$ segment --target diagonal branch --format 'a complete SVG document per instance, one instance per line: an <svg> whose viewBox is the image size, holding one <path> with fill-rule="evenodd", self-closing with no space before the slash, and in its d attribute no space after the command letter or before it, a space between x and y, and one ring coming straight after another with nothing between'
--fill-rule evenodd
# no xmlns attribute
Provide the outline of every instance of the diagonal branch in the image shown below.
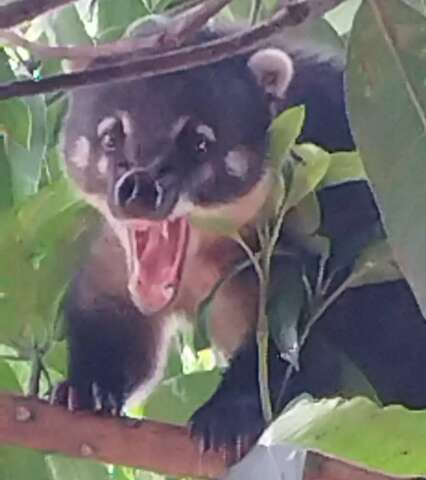
<svg viewBox="0 0 426 480"><path fill-rule="evenodd" d="M75 0L17 0L0 7L0 28L10 28L20 23L34 18L48 11L70 3Z"/></svg>
<svg viewBox="0 0 426 480"><path fill-rule="evenodd" d="M132 53L133 55L144 51L151 52L169 48L177 48L189 37L202 28L210 18L216 14L232 0L205 0L202 4L198 4L171 18L169 22L160 28L158 32L140 37L127 38L116 41L95 46L91 45L67 46L50 46L28 40L16 32L0 28L0 39L12 46L19 46L26 49L32 53L43 59L54 58L79 60L122 55Z"/></svg>
<svg viewBox="0 0 426 480"><path fill-rule="evenodd" d="M56 407L34 398L26 398L0 392L0 445L14 445L52 453L61 453L74 457L85 458L108 463L131 466L160 472L167 475L179 476L202 477L212 479L221 477L227 469L223 454L213 452L201 453L198 445L192 441L186 428L146 420L140 421L127 418L114 418L80 412L71 413L60 407ZM308 451L303 480L402 480L402 478L377 472L316 452ZM404 480L417 480L406 476Z"/></svg>
<svg viewBox="0 0 426 480"><path fill-rule="evenodd" d="M61 89L70 89L78 87L115 81L126 78L145 78L183 70L220 61L238 54L246 53L268 42L271 38L285 26L292 26L302 23L309 12L304 4L282 9L266 22L243 32L234 34L196 46L185 47L181 49L160 54L150 55L140 59L126 63L119 63L96 69L54 76L38 81L29 80L0 85L0 100L15 96L23 96L49 92Z"/></svg>

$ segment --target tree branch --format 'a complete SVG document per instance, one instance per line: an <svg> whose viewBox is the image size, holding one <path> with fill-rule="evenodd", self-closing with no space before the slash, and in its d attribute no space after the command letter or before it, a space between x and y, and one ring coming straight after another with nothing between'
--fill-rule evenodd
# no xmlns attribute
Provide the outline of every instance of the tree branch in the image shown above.
<svg viewBox="0 0 426 480"><path fill-rule="evenodd" d="M177 49L190 36L202 28L208 20L219 12L225 6L232 0L205 0L202 4L196 5L173 17L158 32L140 37L127 38L116 41L98 45L60 46L52 46L30 41L14 31L4 29L0 29L0 39L12 46L21 46L42 59L52 58L86 60L127 54L132 53L133 55L143 52L157 51L173 47Z"/></svg>
<svg viewBox="0 0 426 480"><path fill-rule="evenodd" d="M30 20L48 11L72 2L73 0L17 0L0 7L0 28L10 28L24 21Z"/></svg>
<svg viewBox="0 0 426 480"><path fill-rule="evenodd" d="M213 478L221 477L226 471L225 455L213 452L201 453L197 444L191 440L186 428L146 420L140 421L127 418L113 418L81 412L71 413L61 407L51 406L46 402L33 398L26 398L0 392L0 444L14 445L54 453L61 453L72 457L87 458L108 463L126 465L160 472L167 475ZM399 480L403 478L383 474L309 450L305 467L304 480L391 480ZM406 477L407 480L415 480L414 477Z"/></svg>
<svg viewBox="0 0 426 480"><path fill-rule="evenodd" d="M170 73L216 62L238 54L245 53L265 43L285 26L292 26L302 23L309 13L304 3L287 9L282 9L267 21L254 28L197 46L185 47L181 49L160 54L150 55L135 61L119 63L96 69L53 76L37 81L30 80L14 82L0 86L0 100L16 96L24 96L50 92L61 89L70 89L83 86L115 81L126 78L145 78Z"/></svg>

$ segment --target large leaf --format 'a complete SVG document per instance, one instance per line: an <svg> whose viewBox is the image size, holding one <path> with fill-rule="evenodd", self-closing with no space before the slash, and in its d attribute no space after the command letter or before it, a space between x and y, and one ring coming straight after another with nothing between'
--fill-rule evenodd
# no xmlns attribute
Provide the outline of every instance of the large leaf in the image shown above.
<svg viewBox="0 0 426 480"><path fill-rule="evenodd" d="M21 394L22 390L19 381L13 369L6 360L0 359L0 389L3 391L10 391L15 393L20 392Z"/></svg>
<svg viewBox="0 0 426 480"><path fill-rule="evenodd" d="M0 212L5 209L9 208L13 203L13 193L11 177L11 171L8 157L7 157L5 145L5 138L0 135ZM4 82L12 80L14 76L9 64L8 57L0 48L0 82Z"/></svg>
<svg viewBox="0 0 426 480"><path fill-rule="evenodd" d="M41 173L42 165L46 151L47 130L46 129L46 107L44 97L40 95L26 98L25 102L29 108L31 123L31 129L28 141L28 146L24 146L14 141L8 142L7 152L9 159L12 176L13 192L15 201L20 202L29 196L35 194L38 189Z"/></svg>
<svg viewBox="0 0 426 480"><path fill-rule="evenodd" d="M96 217L94 212L75 200L75 195L65 182L60 182L42 190L22 205L16 214L12 212L5 213L0 220L0 339L7 343L29 334L45 334L46 329L56 317L63 293L78 263L87 233Z"/></svg>
<svg viewBox="0 0 426 480"><path fill-rule="evenodd" d="M31 128L31 119L29 109L25 102L20 99L11 99L0 101L0 136L2 135L7 139L15 141L23 147L28 148Z"/></svg>
<svg viewBox="0 0 426 480"><path fill-rule="evenodd" d="M0 449L0 478L3 480L27 480L31 477L31 480L50 480L49 472L43 456L41 453L31 450L15 447L6 447L2 446Z"/></svg>
<svg viewBox="0 0 426 480"><path fill-rule="evenodd" d="M337 32L341 35L346 34L351 28L353 22L354 16L361 3L361 0L348 0L336 8L326 14L325 17L330 23Z"/></svg>
<svg viewBox="0 0 426 480"><path fill-rule="evenodd" d="M6 152L4 138L0 138L0 215L2 211L11 207L13 203L13 192L12 187L10 166L8 158Z"/></svg>
<svg viewBox="0 0 426 480"><path fill-rule="evenodd" d="M347 81L351 123L364 164L375 191L383 214L385 226L393 251L402 271L411 285L424 315L426 312L426 219L426 197L425 192L426 164L425 160L426 142L426 90L423 85L426 74L426 63L423 58L426 47L426 18L399 0L365 0L356 17L350 44Z"/></svg>
<svg viewBox="0 0 426 480"><path fill-rule="evenodd" d="M47 457L47 463L50 469L52 480L108 480L111 478L108 472L107 467L101 464L86 460L71 459L58 455Z"/></svg>
<svg viewBox="0 0 426 480"><path fill-rule="evenodd" d="M216 369L211 371L198 372L188 375L182 375L163 381L161 384L149 398L144 407L144 414L150 418L165 422L178 423L186 423L195 410L203 404L214 392L220 380L220 371Z"/></svg>
<svg viewBox="0 0 426 480"><path fill-rule="evenodd" d="M305 398L300 400L275 421L261 439L260 443L271 444L289 442L330 453L359 462L367 466L381 470L399 474L423 475L426 470L426 459L423 446L426 429L426 411L410 411L400 406L392 406L381 408L371 401L364 398L358 398L348 401L339 399L314 401Z"/></svg>
<svg viewBox="0 0 426 480"><path fill-rule="evenodd" d="M101 36L105 32L114 28L115 33L115 37L120 36L130 24L136 20L150 13L140 0L121 0L118 2L115 0L103 0L98 7L98 31ZM111 36L109 40L113 39Z"/></svg>
<svg viewBox="0 0 426 480"><path fill-rule="evenodd" d="M91 40L80 17L78 10L75 5L68 5L59 10L53 12L53 13L46 17L50 28L50 35L54 34L52 39L56 44L63 45L90 44Z"/></svg>

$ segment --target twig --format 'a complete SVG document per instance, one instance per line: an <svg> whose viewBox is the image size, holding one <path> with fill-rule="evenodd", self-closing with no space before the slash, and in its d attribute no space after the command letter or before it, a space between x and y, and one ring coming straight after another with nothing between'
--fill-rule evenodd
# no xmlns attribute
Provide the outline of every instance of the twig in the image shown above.
<svg viewBox="0 0 426 480"><path fill-rule="evenodd" d="M258 371L259 391L261 402L263 416L267 424L271 422L273 417L271 400L269 392L268 355L269 334L268 325L268 320L266 315L267 299L267 292L269 280L269 271L265 271L256 255L241 237L236 237L236 240L252 263L258 278L259 287L256 338L258 349Z"/></svg>
<svg viewBox="0 0 426 480"><path fill-rule="evenodd" d="M50 92L61 89L68 89L114 81L126 78L145 78L192 68L220 61L238 54L246 53L261 45L267 44L268 40L284 27L302 23L308 12L304 3L303 5L281 10L269 20L251 29L193 47L185 47L176 51L167 52L162 54L147 56L139 60L116 64L96 69L54 76L37 81L30 80L15 82L0 86L0 100L16 96L24 96Z"/></svg>
<svg viewBox="0 0 426 480"><path fill-rule="evenodd" d="M322 299L322 301L311 314L308 320L300 339L299 347L300 351L304 346L309 337L309 335L313 327L316 323L339 297L348 289L355 279L363 276L366 270L362 269L359 272L350 274L328 297ZM282 382L278 397L277 404L280 407L287 389L288 383L295 369L292 364L288 364L284 378ZM319 289L320 293L322 290L320 287Z"/></svg>
<svg viewBox="0 0 426 480"><path fill-rule="evenodd" d="M257 22L260 12L262 5L262 0L252 0L252 5L250 13L250 23L253 25Z"/></svg>
<svg viewBox="0 0 426 480"><path fill-rule="evenodd" d="M211 451L202 453L198 444L191 439L186 428L146 420L141 422L127 418L113 418L81 412L71 413L60 407L55 407L34 398L26 398L0 392L0 444L14 445L54 453L60 453L74 457L87 458L108 463L124 465L161 472L166 475L179 476L202 477L212 479L223 476L226 471L225 455ZM315 452L308 451L304 475L304 480L389 480L399 480L403 478L372 471L360 466ZM417 480L413 477L405 477L405 480Z"/></svg>
<svg viewBox="0 0 426 480"><path fill-rule="evenodd" d="M171 47L179 47L189 37L201 28L212 17L232 0L207 0L203 4L197 5L174 17L155 33L139 37L126 38L114 42L106 43L95 46L91 45L69 46L50 46L28 40L19 34L10 30L0 29L0 40L6 41L10 46L21 46L42 59L54 58L65 59L92 59L129 54L136 54L142 52L152 52Z"/></svg>
<svg viewBox="0 0 426 480"><path fill-rule="evenodd" d="M308 20L320 17L326 13L339 5L346 0L307 0L307 2L309 5L309 13ZM299 4L304 2L305 0L282 0L277 3L276 10L281 8Z"/></svg>
<svg viewBox="0 0 426 480"><path fill-rule="evenodd" d="M0 28L10 28L24 21L30 20L48 11L70 3L75 0L17 0L0 7Z"/></svg>

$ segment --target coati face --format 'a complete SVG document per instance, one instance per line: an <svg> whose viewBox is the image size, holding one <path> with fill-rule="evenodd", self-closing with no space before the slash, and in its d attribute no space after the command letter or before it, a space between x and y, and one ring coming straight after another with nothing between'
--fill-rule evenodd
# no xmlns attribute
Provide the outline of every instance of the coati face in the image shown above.
<svg viewBox="0 0 426 480"><path fill-rule="evenodd" d="M67 170L87 200L100 210L116 231L126 251L129 273L129 289L135 302L145 313L153 313L169 305L177 293L193 228L189 221L192 213L220 208L222 212L239 212L230 220L239 226L246 223L262 205L266 195L256 193L264 182L267 166L267 130L271 120L270 98L283 96L292 76L292 63L285 53L271 48L256 53L249 58L238 57L207 66L154 78L126 81L79 89L73 95L65 132L65 154ZM236 203L241 207L246 202L248 208L231 209Z"/></svg>

